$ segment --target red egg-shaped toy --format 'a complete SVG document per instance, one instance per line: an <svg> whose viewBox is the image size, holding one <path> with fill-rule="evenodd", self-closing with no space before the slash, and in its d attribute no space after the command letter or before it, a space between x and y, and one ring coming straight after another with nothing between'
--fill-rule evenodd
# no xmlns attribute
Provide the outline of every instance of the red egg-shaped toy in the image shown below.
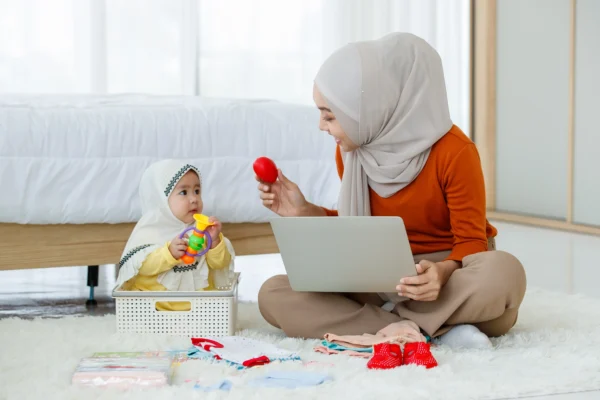
<svg viewBox="0 0 600 400"><path fill-rule="evenodd" d="M266 157L260 157L255 160L253 167L254 171L259 178L264 182L272 184L277 180L278 174L277 168L274 162L270 159Z"/></svg>

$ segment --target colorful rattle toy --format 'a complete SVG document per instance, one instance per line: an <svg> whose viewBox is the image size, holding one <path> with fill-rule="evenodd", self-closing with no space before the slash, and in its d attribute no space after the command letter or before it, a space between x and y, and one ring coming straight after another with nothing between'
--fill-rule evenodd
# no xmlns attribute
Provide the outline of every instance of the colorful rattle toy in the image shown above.
<svg viewBox="0 0 600 400"><path fill-rule="evenodd" d="M272 184L277 180L278 174L277 168L274 162L270 159L266 157L260 157L254 161L253 167L254 171L259 178L263 181L267 183Z"/></svg>
<svg viewBox="0 0 600 400"><path fill-rule="evenodd" d="M185 255L180 260L186 264L189 264L193 262L195 257L203 256L210 248L212 244L212 238L206 231L207 227L213 225L209 220L207 216L200 214L194 214L193 218L196 220L196 224L184 230L179 236L181 240L188 231L193 230L193 233L190 235ZM208 238L207 243L205 248L203 249L205 242L205 236Z"/></svg>

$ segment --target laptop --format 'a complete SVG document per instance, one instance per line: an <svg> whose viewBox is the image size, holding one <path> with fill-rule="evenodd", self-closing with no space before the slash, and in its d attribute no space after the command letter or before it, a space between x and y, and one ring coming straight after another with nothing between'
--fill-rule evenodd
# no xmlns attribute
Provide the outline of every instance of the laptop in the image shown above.
<svg viewBox="0 0 600 400"><path fill-rule="evenodd" d="M417 274L404 223L400 217L280 217L270 221L292 289L296 291L325 292L367 292L374 293L397 292L396 287L401 278Z"/></svg>

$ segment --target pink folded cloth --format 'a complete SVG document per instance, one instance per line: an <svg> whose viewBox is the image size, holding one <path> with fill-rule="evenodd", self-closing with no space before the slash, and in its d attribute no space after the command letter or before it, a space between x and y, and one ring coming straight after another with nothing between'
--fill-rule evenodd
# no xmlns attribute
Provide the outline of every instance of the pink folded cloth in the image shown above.
<svg viewBox="0 0 600 400"><path fill-rule="evenodd" d="M376 335L394 339L394 341L404 344L404 343L421 342L425 342L426 340L419 327L415 322L408 320L404 320L393 323L382 329Z"/></svg>
<svg viewBox="0 0 600 400"><path fill-rule="evenodd" d="M315 347L313 351L326 354L338 354L342 353L345 355L357 357L367 358L367 359L371 357L372 353L353 351L355 350L337 350L325 347L325 346L320 345Z"/></svg>
<svg viewBox="0 0 600 400"><path fill-rule="evenodd" d="M132 352L128 353L96 353L91 357L82 358L72 376L72 383L77 385L116 387L122 389L133 387L161 387L169 384L173 371L173 364L176 360L173 355L165 352L156 354L141 352Z"/></svg>
<svg viewBox="0 0 600 400"><path fill-rule="evenodd" d="M382 329L374 335L366 333L362 335L339 335L328 333L324 335L325 341L345 347L352 348L368 348L381 343L396 343L402 345L414 342L425 342L426 338L422 335L418 326L413 322L408 320L404 320L399 322L393 323ZM340 350L332 349L322 345L314 347L314 351L327 354L338 354L342 353L351 356L367 358L371 357L371 353L360 352L349 350Z"/></svg>
<svg viewBox="0 0 600 400"><path fill-rule="evenodd" d="M151 387L159 387L166 386L170 383L168 377L164 372L156 371L126 371L104 372L77 372L72 375L72 384L77 384L93 386L109 386L115 388L126 389L134 386Z"/></svg>

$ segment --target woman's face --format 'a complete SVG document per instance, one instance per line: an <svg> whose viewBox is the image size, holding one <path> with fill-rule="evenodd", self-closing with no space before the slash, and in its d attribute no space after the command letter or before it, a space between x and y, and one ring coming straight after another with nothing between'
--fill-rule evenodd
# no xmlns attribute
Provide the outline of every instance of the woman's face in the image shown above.
<svg viewBox="0 0 600 400"><path fill-rule="evenodd" d="M355 150L359 147L346 135L339 122L329 107L325 99L314 84L313 91L313 98L316 105L320 111L319 129L327 132L334 137L335 141L344 152L350 152Z"/></svg>

